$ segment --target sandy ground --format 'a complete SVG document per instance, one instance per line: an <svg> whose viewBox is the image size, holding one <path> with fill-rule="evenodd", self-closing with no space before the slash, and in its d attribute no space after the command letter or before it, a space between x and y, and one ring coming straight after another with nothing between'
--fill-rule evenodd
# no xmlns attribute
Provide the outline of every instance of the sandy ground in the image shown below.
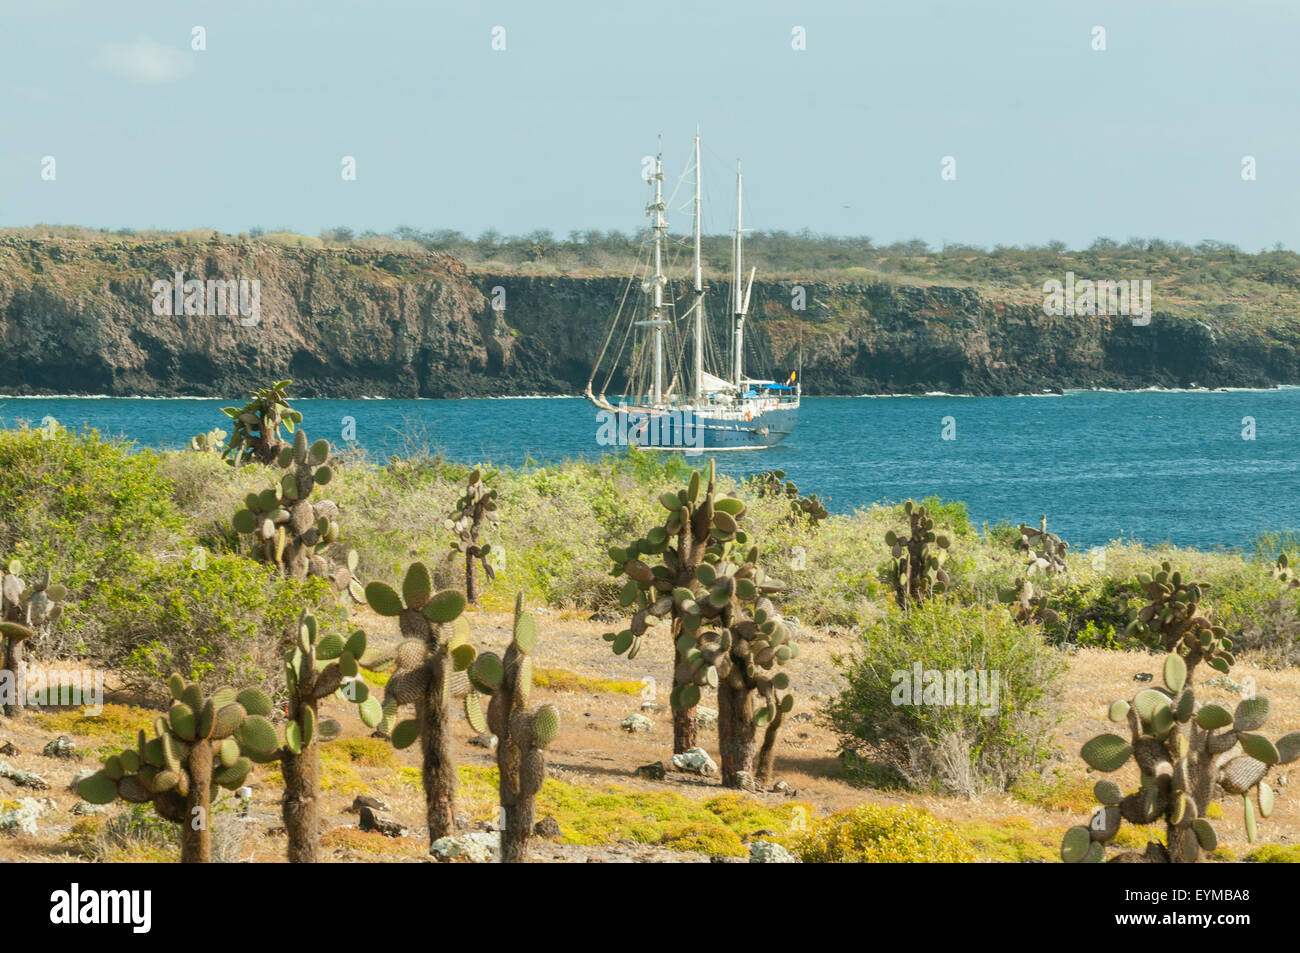
<svg viewBox="0 0 1300 953"><path fill-rule="evenodd" d="M777 757L777 777L823 814L865 803L913 804L951 821L1021 817L1038 827L1057 828L1086 821L1086 812L1054 810L1000 795L975 800L858 788L841 779L836 737L817 722L816 711L840 685L830 654L850 648L842 638L807 629L800 636L801 657L791 671L798 701L794 719L787 723ZM673 791L700 801L723 791L717 782L670 770L662 782L635 776L636 767L658 761L670 764L672 728L667 710L645 710L654 725L649 732L628 734L619 723L642 707L641 697L605 691L560 691L538 688L529 703L554 703L562 712L562 731L548 752L549 776L576 784L601 787L617 784L633 791ZM76 771L99 766L95 757L45 758L41 748L57 734L42 725L40 715L29 712L12 719L0 718L0 760L45 777L50 789L34 792L0 778L0 801L29 796L52 798L54 808L39 821L39 834L0 833L0 861L78 860L64 839L76 819L70 812L78 798L66 786ZM534 657L537 667L620 681L655 680L653 704L666 705L672 650L666 638L649 639L634 662L614 656L600 635L612 627L571 613L537 609L541 637ZM1076 752L1090 736L1112 728L1104 716L1109 701L1142 688L1133 676L1145 672L1160 677L1158 656L1084 649L1071 654L1063 691L1067 717L1058 730L1062 770L1081 778L1085 772ZM392 783L393 767L356 765L367 787L410 829L410 835L382 857L369 856L341 836L327 837L327 855L336 860L418 861L427 857L422 796L417 787ZM1259 692L1271 696L1274 712L1264 732L1273 738L1300 728L1300 671L1269 672L1239 662L1232 674L1238 683L1253 676ZM285 852L276 787L257 779L241 860L281 861ZM534 854L539 861L706 861L708 857L626 842L591 848L537 839ZM1263 842L1300 844L1300 806L1289 777L1293 766L1272 773L1278 808L1259 828ZM501 651L509 640L509 615L472 613L473 640L482 650ZM399 639L394 622L360 608L353 619L367 630L373 653L391 651ZM323 794L323 814L326 831L357 825L357 815L348 811L356 791ZM1239 799L1229 798L1217 827L1222 841L1240 855L1246 851ZM494 765L491 752L468 743L472 732L462 718L455 719L457 757L462 764ZM344 724L343 737L366 737L370 733L351 710L330 699L324 712ZM1218 701L1231 710L1239 697L1224 689L1202 688L1197 698ZM765 793L754 796L774 807L789 803L789 793ZM415 747L394 753L400 766L418 767ZM700 744L717 757L716 731L702 728ZM82 752L93 751L103 740L73 735ZM1123 785L1136 784L1135 768L1133 776L1117 776ZM462 805L462 809L483 812L485 805Z"/></svg>

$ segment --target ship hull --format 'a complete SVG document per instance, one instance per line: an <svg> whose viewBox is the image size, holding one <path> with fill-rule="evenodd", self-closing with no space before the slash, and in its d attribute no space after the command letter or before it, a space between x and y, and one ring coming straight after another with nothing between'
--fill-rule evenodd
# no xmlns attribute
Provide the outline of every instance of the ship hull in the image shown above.
<svg viewBox="0 0 1300 953"><path fill-rule="evenodd" d="M614 415L618 438L617 442L636 447L692 453L732 450L758 450L770 448L782 442L796 427L799 407L794 403L753 411L697 411L689 409L660 410L637 407L620 408Z"/></svg>

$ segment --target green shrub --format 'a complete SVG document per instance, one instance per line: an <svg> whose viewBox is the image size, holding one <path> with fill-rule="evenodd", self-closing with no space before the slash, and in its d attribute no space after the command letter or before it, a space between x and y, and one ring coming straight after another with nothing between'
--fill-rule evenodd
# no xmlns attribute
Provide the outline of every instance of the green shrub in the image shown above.
<svg viewBox="0 0 1300 953"><path fill-rule="evenodd" d="M63 429L50 431L25 427L0 432L0 554L19 556L34 574L47 569L70 590L69 603L85 599L100 582L120 573L125 562L134 555L178 546L184 527L184 518L171 499L172 485L159 468L164 455L151 451L137 451L130 442L102 437L90 428L77 435Z"/></svg>
<svg viewBox="0 0 1300 953"><path fill-rule="evenodd" d="M238 555L211 556L204 569L195 569L186 561L162 561L149 557L132 558L119 576L109 578L92 601L69 608L69 612L98 620L98 630L86 650L121 671L131 688L149 692L172 671L205 687L222 684L243 685L258 684L274 694L283 688L282 640L304 610L313 611L326 631L342 627L345 617L333 600L327 581L318 577L301 580L283 578L261 565ZM85 619L81 630L89 634L94 627Z"/></svg>
<svg viewBox="0 0 1300 953"><path fill-rule="evenodd" d="M908 806L894 807L867 804L813 823L809 830L794 842L793 850L805 863L942 863L971 862L979 860L956 828L935 818L928 812Z"/></svg>
<svg viewBox="0 0 1300 953"><path fill-rule="evenodd" d="M962 606L941 597L904 612L893 608L860 635L853 658L834 657L849 685L826 709L828 721L848 753L880 760L913 785L938 788L970 798L990 789L1001 791L1043 763L1049 755L1052 731L1059 717L1058 680L1064 665L1061 657L1044 643L1037 626L1016 624L1004 607ZM977 681L959 681L955 673L975 673ZM923 676L915 696L911 692L918 667Z"/></svg>

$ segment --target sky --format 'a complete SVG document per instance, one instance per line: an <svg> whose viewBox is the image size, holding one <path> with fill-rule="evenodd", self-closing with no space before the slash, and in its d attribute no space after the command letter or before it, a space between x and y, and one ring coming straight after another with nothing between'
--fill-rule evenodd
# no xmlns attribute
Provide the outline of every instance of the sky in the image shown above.
<svg viewBox="0 0 1300 953"><path fill-rule="evenodd" d="M60 224L105 228L320 230L456 229L466 234L638 230L644 225L643 159L661 138L670 191L686 169L697 123L704 143L705 231L721 234L734 223L734 162L744 159L746 226L932 244L1086 246L1098 237L1230 242L1248 250L1300 246L1300 5L1291 0L1124 0L1120 2L929 0L744 0L545 2L146 0L0 0L0 226ZM688 181L667 211L674 232L689 228Z"/></svg>

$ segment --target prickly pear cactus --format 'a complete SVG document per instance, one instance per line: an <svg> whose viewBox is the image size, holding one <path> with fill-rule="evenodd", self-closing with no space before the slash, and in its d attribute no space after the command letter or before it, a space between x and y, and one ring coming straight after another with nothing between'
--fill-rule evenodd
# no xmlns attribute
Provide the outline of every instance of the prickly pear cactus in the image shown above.
<svg viewBox="0 0 1300 953"><path fill-rule="evenodd" d="M1291 567L1289 558L1285 552L1281 552L1278 556L1272 574L1275 579L1287 588L1300 588L1300 579Z"/></svg>
<svg viewBox="0 0 1300 953"><path fill-rule="evenodd" d="M819 498L817 494L811 494L806 497L802 496L792 503L792 514L795 518L795 522L802 522L815 529L823 521L829 518L829 513L824 504Z"/></svg>
<svg viewBox="0 0 1300 953"><path fill-rule="evenodd" d="M281 427L292 434L303 418L301 412L292 409L287 402L286 389L293 381L283 380L275 383L269 388L253 392L251 400L241 408L229 407L221 409L234 421L229 443L223 453L223 457L234 466L238 466L250 459L269 465L276 460L284 444L280 436Z"/></svg>
<svg viewBox="0 0 1300 953"><path fill-rule="evenodd" d="M431 842L455 832L454 798L458 777L452 751L449 718L452 673L464 671L475 658L475 650L468 643L468 623L462 615L467 603L464 595L452 589L434 593L430 574L424 563L414 562L407 570L400 595L389 585L376 581L365 586L366 601L377 614L397 618L404 641L398 648L396 670L386 685L383 707L385 729L391 724L400 705L415 704L416 718L395 723L390 734L394 747L406 748L417 740L421 742L426 810Z"/></svg>
<svg viewBox="0 0 1300 953"><path fill-rule="evenodd" d="M737 497L717 497L713 462L706 474L695 472L684 490L664 494L659 501L669 512L668 521L628 547L611 551L616 574L628 577L621 595L622 604L638 607L627 630L604 635L617 653L634 657L646 632L666 619L677 650L671 701L676 717L695 711L703 688L717 688L723 784L751 789L770 775L777 730L795 701L788 691L788 675L772 671L797 655L798 649L767 596L783 587L758 567L758 550L740 527L746 505ZM762 753L755 771L755 731L766 726ZM693 717L689 739L675 738L675 746L694 747ZM653 568L641 559L642 555L659 557ZM756 693L763 705L754 707Z"/></svg>
<svg viewBox="0 0 1300 953"><path fill-rule="evenodd" d="M797 485L792 481L786 480L786 473L781 469L752 474L745 479L745 486L762 498L785 498L790 504L790 521L797 524L804 523L815 530L819 524L829 517L829 513L816 494L801 497Z"/></svg>
<svg viewBox="0 0 1300 953"><path fill-rule="evenodd" d="M497 491L488 487L481 472L476 469L469 476L465 493L443 523L456 539L451 545L451 557L461 555L465 558L466 598L472 604L476 604L478 594L477 569L480 564L489 583L495 579L495 572L488 560L492 545L481 538L486 523L494 525L500 520L497 505Z"/></svg>
<svg viewBox="0 0 1300 953"><path fill-rule="evenodd" d="M23 565L17 558L9 560L5 571L0 571L0 637L3 641L3 669L14 674L14 684L24 663L26 642L53 628L60 617L67 590L62 584L51 583L48 571L30 586L22 579ZM26 705L21 693L15 692L11 703L7 703L3 708L5 716L12 716Z"/></svg>
<svg viewBox="0 0 1300 953"><path fill-rule="evenodd" d="M1047 531L1047 518L1042 515L1039 528L1031 528L1024 524L1019 526L1020 538L1016 544L1017 550L1029 553L1030 559L1026 572L1031 575L1038 573L1049 574L1067 571L1066 555L1069 545L1058 536Z"/></svg>
<svg viewBox="0 0 1300 953"><path fill-rule="evenodd" d="M380 702L370 695L367 684L359 678L359 662L366 649L366 633L357 629L346 640L338 634L320 634L315 617L305 612L299 620L297 641L285 652L285 667L288 692L287 719L284 730L284 743L278 750L285 785L282 813L288 835L288 860L295 863L312 863L318 860L320 829L319 743L326 730L318 710L319 703L332 695L357 705L362 722L373 729L382 717Z"/></svg>
<svg viewBox="0 0 1300 953"><path fill-rule="evenodd" d="M242 786L255 760L267 760L279 745L276 731L267 717L271 711L271 698L255 688L239 693L223 686L204 699L197 686L174 674L166 682L175 701L167 713L154 719L152 739L141 728L136 745L106 759L102 769L77 784L80 797L91 804L106 804L118 799L132 803L152 803L158 815L181 826L181 861L185 863L211 862L211 802L221 789L234 790Z"/></svg>
<svg viewBox="0 0 1300 953"><path fill-rule="evenodd" d="M1071 828L1066 834L1060 852L1065 862L1098 862L1105 859L1105 844L1114 839L1124 819L1135 824L1165 823L1167 845L1149 844L1144 859L1189 864L1217 846L1217 834L1206 814L1217 788L1242 798L1245 828L1249 841L1256 837L1256 808L1266 818L1272 811L1275 798L1266 778L1272 767L1300 759L1300 732L1290 733L1274 743L1258 732L1269 716L1270 701L1264 696L1245 698L1231 713L1219 705L1196 703L1192 681L1201 662L1226 673L1234 660L1225 630L1211 621L1201 604L1207 585L1187 580L1166 561L1157 572L1137 577L1150 602L1139 611L1129 631L1168 651L1163 667L1163 687L1145 689L1129 701L1118 700L1110 705L1110 720L1127 725L1128 738L1108 732L1085 743L1080 754L1093 770L1110 773L1136 761L1140 779L1138 788L1126 794L1117 782L1105 778L1094 788L1099 805L1088 824ZM1115 860L1135 860L1135 854L1121 854Z"/></svg>
<svg viewBox="0 0 1300 953"><path fill-rule="evenodd" d="M745 480L746 487L754 492L761 498L779 498L794 499L798 497L798 489L795 483L786 479L786 471L777 469L751 474Z"/></svg>
<svg viewBox="0 0 1300 953"><path fill-rule="evenodd" d="M722 533L717 551L707 555L696 571L696 586L677 588L671 596L683 612L683 626L676 644L689 680L675 691L674 706L694 706L703 687L717 688L721 775L724 786L747 789L761 787L771 780L777 735L785 716L793 709L795 698L789 690L789 676L779 668L798 656L798 646L768 596L780 590L783 584L768 576L758 565L758 548L739 546L734 534ZM756 730L765 729L756 764Z"/></svg>
<svg viewBox="0 0 1300 953"><path fill-rule="evenodd" d="M197 452L218 452L224 449L222 445L228 435L226 431L219 428L215 428L207 432L199 434L191 438L189 442L189 449Z"/></svg>
<svg viewBox="0 0 1300 953"><path fill-rule="evenodd" d="M904 537L891 530L886 533L885 541L891 550L890 578L899 607L905 609L910 605L945 591L949 581L947 573L942 568L950 542L947 536L935 533L935 521L928 514L926 508L908 500L904 505L904 512L909 524L909 535Z"/></svg>
<svg viewBox="0 0 1300 953"><path fill-rule="evenodd" d="M254 558L276 565L283 574L300 578L310 575L326 578L338 595L359 602L364 600L364 591L354 575L358 560L356 551L340 541L337 504L328 499L311 500L315 487L328 484L334 474L328 463L330 444L322 439L310 445L306 432L300 428L295 434L293 446L283 446L276 460L276 469L286 472L271 478L270 486L259 493L250 493L231 519L235 532L252 538L251 551Z"/></svg>
<svg viewBox="0 0 1300 953"><path fill-rule="evenodd" d="M616 653L635 659L647 632L664 627L675 644L685 632L698 630L698 616L687 611L674 592L693 593L704 584L696 576L706 559L721 560L727 540L743 546L747 538L741 526L746 505L738 497L717 497L714 465L711 461L707 472L693 472L685 488L663 494L658 500L667 512L666 521L624 547L611 547L612 576L623 581L619 604L634 611L627 629L603 635ZM695 704L699 697L696 676L680 646L676 651L672 693L674 716L674 753L682 753L696 746Z"/></svg>
<svg viewBox="0 0 1300 953"><path fill-rule="evenodd" d="M512 640L502 657L492 653L480 654L469 668L469 677L473 690L465 697L465 712L471 726L481 733L489 730L498 737L499 794L505 822L501 837L503 862L527 862L527 845L535 824L535 799L545 777L544 749L558 733L560 718L558 709L549 704L527 712L525 708L532 683L533 664L530 656L536 644L537 630L535 618L523 609L523 597L521 592L516 599ZM480 693L490 696L485 717Z"/></svg>
<svg viewBox="0 0 1300 953"><path fill-rule="evenodd" d="M1016 621L1021 624L1036 623L1040 625L1053 625L1060 621L1059 614L1049 606L1049 598L1044 595L1036 595L1031 581L1017 577L1014 588L998 590L999 601L1007 605Z"/></svg>

